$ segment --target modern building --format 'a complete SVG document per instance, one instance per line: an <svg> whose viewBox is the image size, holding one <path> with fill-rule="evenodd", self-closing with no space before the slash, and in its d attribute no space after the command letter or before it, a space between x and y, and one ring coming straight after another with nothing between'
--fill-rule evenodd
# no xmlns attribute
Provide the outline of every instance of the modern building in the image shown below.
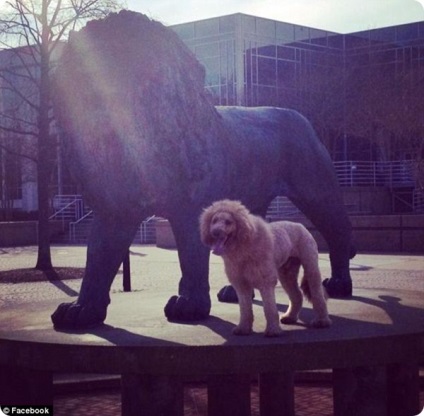
<svg viewBox="0 0 424 416"><path fill-rule="evenodd" d="M424 22L420 22L348 34L339 34L323 30L238 13L229 15L171 26L193 51L206 70L206 86L215 105L278 106L298 109L312 121L321 139L327 147L336 164L342 185L385 186L388 182L417 189L416 165L418 144L424 140L424 128L422 118L424 111ZM35 170L30 168L31 162L24 162L2 149L0 153L0 185L1 201L12 201L14 207L26 211L36 210L36 196ZM52 186L52 194L69 193L68 180L59 155L56 174ZM0 71L5 68L1 61L6 51L0 51ZM5 136L0 134L0 140L9 140Z"/></svg>
<svg viewBox="0 0 424 416"><path fill-rule="evenodd" d="M407 77L411 85L422 83L418 86L423 92L424 54L424 22L415 23L366 31L344 35L326 31L243 14L225 16L171 26L192 50L206 68L206 85L217 105L261 106L265 105L286 107L298 109L313 121L321 137L335 160L373 160L411 157L411 154L399 154L398 148L389 155L376 147L377 140L369 140L370 128L364 126L374 122L372 113L367 118L357 110L366 100L370 112L388 111L384 98L395 100L396 96L389 91L398 92L396 86L401 76ZM422 93L415 104L415 122L419 122L424 109L424 101ZM417 88L404 89L402 84L402 93L417 93ZM372 95L373 91L381 97L381 102ZM424 135L424 127L420 126L421 139ZM401 150L407 153L410 149L401 146ZM383 95L376 87L385 90Z"/></svg>

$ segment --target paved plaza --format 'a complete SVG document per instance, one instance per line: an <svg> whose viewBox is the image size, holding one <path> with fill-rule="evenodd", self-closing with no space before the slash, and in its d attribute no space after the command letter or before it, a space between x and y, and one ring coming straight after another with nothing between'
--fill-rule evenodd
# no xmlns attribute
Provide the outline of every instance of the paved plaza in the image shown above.
<svg viewBox="0 0 424 416"><path fill-rule="evenodd" d="M424 307L424 257L415 255L376 254L359 254L350 262L354 288L404 290L423 292L423 309ZM163 290L164 286L169 295L176 293L180 274L178 256L175 250L160 249L154 246L134 245L131 250L132 291ZM63 301L65 297L71 300L77 296L81 280L66 280L60 281L12 284L0 282L0 310L10 305L28 301L54 300ZM59 394L55 397L55 415L103 414L104 415L120 415L120 396L116 386L111 390L107 390ZM326 383L307 385L301 383L296 386L296 415L301 416L330 416L332 412L332 392L330 384ZM0 248L0 271L34 267L37 255L37 247ZM85 267L86 246L52 246L52 263L57 267ZM189 386L185 393L186 415L206 415L207 397L206 390L200 386ZM218 302L215 295L222 286L227 283L221 258L211 255L210 270L210 278L212 301L212 314ZM330 275L330 265L327 253L320 253L320 265L324 279ZM252 415L258 415L257 394L255 386L252 390ZM118 275L113 285L112 292L122 292L122 275ZM163 314L163 303L157 306L157 314ZM143 303L138 306L142 315ZM424 406L423 395L421 391L421 402ZM331 315L331 299L328 307ZM324 377L328 382L330 377Z"/></svg>
<svg viewBox="0 0 424 416"><path fill-rule="evenodd" d="M417 255L377 254L358 254L351 262L351 271L354 287L361 288L372 288L407 289L424 292L424 256ZM149 245L133 245L130 252L132 283L132 290L143 290L166 286L176 295L180 274L177 250L162 249ZM43 282L14 284L0 283L0 302L28 300L61 299L65 296L76 297L81 280L67 280L60 282ZM34 267L37 259L37 246L28 247L0 248L0 271ZM62 246L58 245L52 247L52 259L54 267L85 267L86 255L86 246ZM210 280L212 299L216 300L214 293L227 283L221 257L211 255L210 266ZM330 276L330 265L328 254L320 253L320 266L323 278ZM122 290L122 279L119 274L114 282L112 290L116 292Z"/></svg>

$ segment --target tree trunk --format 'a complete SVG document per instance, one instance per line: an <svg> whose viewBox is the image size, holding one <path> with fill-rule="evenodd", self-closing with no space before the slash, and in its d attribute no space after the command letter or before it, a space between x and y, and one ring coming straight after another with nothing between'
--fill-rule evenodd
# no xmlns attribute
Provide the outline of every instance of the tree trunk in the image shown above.
<svg viewBox="0 0 424 416"><path fill-rule="evenodd" d="M37 166L38 186L38 254L36 268L42 270L50 270L53 268L51 259L49 221L49 192L50 172L53 161L52 156L55 150L54 145L51 140L49 115L50 101L50 73L49 30L47 20L47 2L43 0L42 13L42 39L40 47L40 54L41 58L40 67L39 113L38 124L38 162Z"/></svg>

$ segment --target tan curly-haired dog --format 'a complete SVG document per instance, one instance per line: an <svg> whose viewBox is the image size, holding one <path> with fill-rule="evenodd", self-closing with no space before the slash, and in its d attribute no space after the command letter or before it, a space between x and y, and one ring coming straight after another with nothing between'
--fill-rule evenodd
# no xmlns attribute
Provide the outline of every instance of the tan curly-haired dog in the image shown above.
<svg viewBox="0 0 424 416"><path fill-rule="evenodd" d="M214 254L222 256L224 261L226 273L238 296L240 309L240 321L233 334L246 335L251 333L253 323L252 294L254 287L261 292L267 325L265 336L278 336L282 334L275 297L275 287L279 279L289 298L289 307L280 322L289 324L297 322L303 299L301 289L306 297L312 304L316 317L312 323L313 327L327 327L331 325L327 310L326 299L322 285L318 262L318 251L316 242L307 229L301 224L285 221L268 223L261 218L252 214L239 201L223 200L214 203L202 212L200 219L200 230L202 242L211 248ZM305 272L299 288L298 274L301 264Z"/></svg>

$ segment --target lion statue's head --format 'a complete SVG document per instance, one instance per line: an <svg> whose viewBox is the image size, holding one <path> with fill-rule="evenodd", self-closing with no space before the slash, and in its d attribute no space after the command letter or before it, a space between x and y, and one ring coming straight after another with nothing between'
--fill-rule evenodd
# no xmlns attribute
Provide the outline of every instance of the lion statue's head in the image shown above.
<svg viewBox="0 0 424 416"><path fill-rule="evenodd" d="M139 13L127 11L111 14L104 19L90 22L80 31L72 34L59 61L55 74L54 109L75 174L92 200L102 196L99 205L117 197L116 192L121 188L127 192L130 187L133 199L138 200L141 194L147 200L160 199L160 192L173 192L179 181L192 183L194 193L197 185L210 170L214 143L220 129L219 116L204 89L205 72L191 51L173 31Z"/></svg>

